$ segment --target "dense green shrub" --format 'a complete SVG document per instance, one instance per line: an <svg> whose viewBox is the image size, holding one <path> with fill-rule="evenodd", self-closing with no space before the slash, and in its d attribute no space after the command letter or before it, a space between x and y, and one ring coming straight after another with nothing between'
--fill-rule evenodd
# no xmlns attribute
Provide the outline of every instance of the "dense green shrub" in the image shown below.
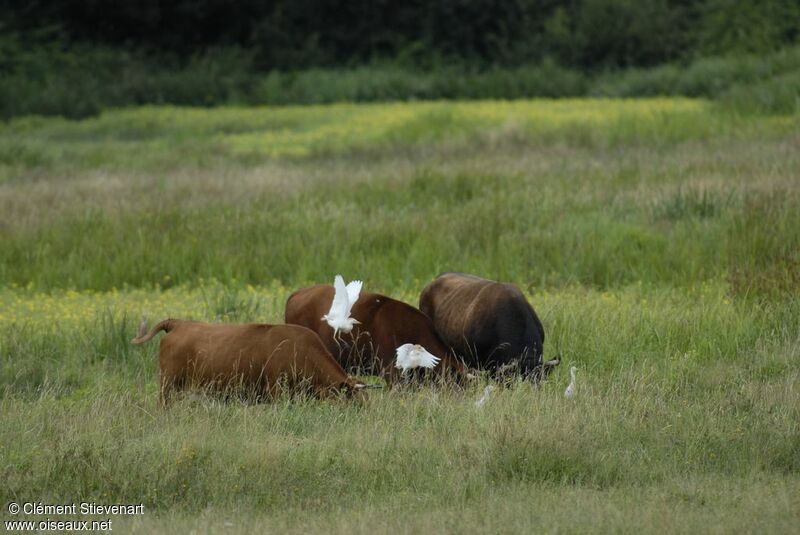
<svg viewBox="0 0 800 535"><path fill-rule="evenodd" d="M800 113L800 70L768 79L763 82L750 85L737 85L721 96L721 101L726 105L737 110L745 112L752 112L786 114Z"/></svg>
<svg viewBox="0 0 800 535"><path fill-rule="evenodd" d="M504 99L585 96L627 97L677 95L712 98L724 97L723 101L742 111L793 112L798 98L796 74L800 69L800 46L768 54L746 54L700 58L687 64L671 63L650 68L608 69L596 73L568 68L550 58L524 66L478 68L463 61L436 65L427 69L417 68L403 58L346 68L315 68L287 71L259 71L256 53L234 47L209 49L186 58L171 54L148 54L115 48L71 44L55 41L32 43L12 34L0 38L0 118L28 115L59 115L75 119L97 114L105 108L147 104L210 106L225 104L263 104L274 105L343 102L454 99Z"/></svg>
<svg viewBox="0 0 800 535"><path fill-rule="evenodd" d="M56 41L30 43L12 35L0 38L0 118L31 114L54 115L76 118L94 115L104 108L150 103L166 103L186 105L213 105L236 100L243 101L255 79L250 56L244 51L234 48L208 50L201 54L182 60L174 56L162 55L155 57L112 48L86 45L71 45Z"/></svg>
<svg viewBox="0 0 800 535"><path fill-rule="evenodd" d="M30 0L23 6L0 6L0 21L9 31L30 34L54 29L69 42L83 42L190 58L209 48L241 47L253 52L259 70L291 70L315 67L349 67L377 60L395 60L401 57L416 68L459 62L483 68L494 65L508 68L538 63L550 56L567 67L585 69L649 66L706 55L750 52L765 53L797 42L800 31L800 6L796 0L766 0L758 2L735 0L564 0L557 2L530 0L499 2L492 0L453 0L393 2L327 2L319 0L237 0L178 0L171 2L151 0L98 7L96 0Z"/></svg>

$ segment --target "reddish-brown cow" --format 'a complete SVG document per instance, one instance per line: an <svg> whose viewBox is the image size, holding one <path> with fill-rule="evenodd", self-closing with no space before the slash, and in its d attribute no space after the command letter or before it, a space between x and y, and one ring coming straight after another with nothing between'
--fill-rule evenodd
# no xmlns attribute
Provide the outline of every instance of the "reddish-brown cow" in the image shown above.
<svg viewBox="0 0 800 535"><path fill-rule="evenodd" d="M353 380L327 350L318 336L309 329L295 325L239 324L214 324L173 319L168 319L158 323L148 334L144 322L132 344L144 344L161 331L167 332L160 345L160 377L161 385L160 402L162 406L169 403L171 392L191 386L204 386L219 390L239 386L249 389L260 399L265 397L274 398L280 394L283 385L292 388L304 387L317 397L331 397L340 393L362 397L364 385Z"/></svg>
<svg viewBox="0 0 800 535"><path fill-rule="evenodd" d="M317 333L330 353L348 370L357 368L368 372L380 374L390 385L398 378L399 372L395 367L396 349L404 343L419 344L432 354L441 359L435 369L443 373L453 372L457 380L465 377L468 370L460 360L454 357L435 332L431 320L413 306L380 294L362 292L352 308L350 316L360 321L349 334L340 333L341 343L333 339L333 329L321 318L329 311L334 295L334 288L329 285L316 285L295 291L288 299L285 312L285 323L305 326Z"/></svg>

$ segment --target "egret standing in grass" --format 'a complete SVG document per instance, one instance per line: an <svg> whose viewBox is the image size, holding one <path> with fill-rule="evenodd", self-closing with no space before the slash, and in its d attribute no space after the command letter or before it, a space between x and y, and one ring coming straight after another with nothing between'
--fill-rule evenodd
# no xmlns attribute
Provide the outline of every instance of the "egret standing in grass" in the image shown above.
<svg viewBox="0 0 800 535"><path fill-rule="evenodd" d="M488 400L491 394L496 388L494 385L487 385L484 390L482 397L475 402L475 406L480 409Z"/></svg>
<svg viewBox="0 0 800 535"><path fill-rule="evenodd" d="M576 374L577 368L573 365L570 370L571 381L565 390L564 395L567 398L573 398L576 388Z"/></svg>
<svg viewBox="0 0 800 535"><path fill-rule="evenodd" d="M422 345L407 343L400 346L396 349L396 353L397 357L395 367L402 370L403 375L409 370L419 367L432 368L437 365L440 359L427 351Z"/></svg>
<svg viewBox="0 0 800 535"><path fill-rule="evenodd" d="M355 324L361 323L350 316L351 310L354 304L358 299L363 283L359 280L355 280L346 285L342 276L337 274L335 277L334 284L335 294L329 312L321 318L327 322L330 327L334 329L334 339L336 342L339 332L347 333L351 332Z"/></svg>

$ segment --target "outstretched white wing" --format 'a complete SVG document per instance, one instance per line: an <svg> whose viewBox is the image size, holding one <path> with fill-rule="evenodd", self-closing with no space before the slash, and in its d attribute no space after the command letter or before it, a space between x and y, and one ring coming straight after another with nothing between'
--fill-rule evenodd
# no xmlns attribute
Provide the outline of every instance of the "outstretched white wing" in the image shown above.
<svg viewBox="0 0 800 535"><path fill-rule="evenodd" d="M427 351L424 347L420 346L416 346L415 349L416 362L416 366L421 367L428 368L432 368L436 366L440 360L440 359Z"/></svg>
<svg viewBox="0 0 800 535"><path fill-rule="evenodd" d="M407 343L400 346L396 349L396 362L395 367L399 369L406 370L411 366L410 360L410 352L414 344Z"/></svg>
<svg viewBox="0 0 800 535"><path fill-rule="evenodd" d="M349 313L348 306L347 290L345 286L344 281L341 275L335 275L334 285L335 293L328 315L329 318L342 320L346 319Z"/></svg>
<svg viewBox="0 0 800 535"><path fill-rule="evenodd" d="M347 284L346 289L347 297L348 301L347 316L345 317L349 317L351 309L356 301L358 300L363 283L359 280L354 280Z"/></svg>
<svg viewBox="0 0 800 535"><path fill-rule="evenodd" d="M397 358L395 367L404 371L419 367L432 368L436 366L440 360L426 350L422 346L415 344L408 343L400 346L396 349Z"/></svg>

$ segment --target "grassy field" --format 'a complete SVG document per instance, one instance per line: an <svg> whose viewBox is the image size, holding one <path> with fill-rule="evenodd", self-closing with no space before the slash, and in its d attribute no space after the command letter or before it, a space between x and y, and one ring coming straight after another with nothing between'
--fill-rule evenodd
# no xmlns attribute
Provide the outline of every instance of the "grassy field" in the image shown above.
<svg viewBox="0 0 800 535"><path fill-rule="evenodd" d="M145 503L145 515L112 518L117 532L153 533L346 532L679 532L797 532L800 512L800 116L737 115L702 100L653 99L339 105L309 107L189 109L153 107L113 111L83 122L23 117L0 125L0 496L1 520L42 518L6 513L6 503ZM373 392L365 405L297 399L262 405L224 403L192 393L166 412L157 410L157 342L140 348L129 344L141 314L227 321L282 321L285 298L298 286L331 280L336 272L414 304L425 282L449 269L515 282L527 293L546 328L545 358L560 356L564 363L539 390L524 382L499 390L481 410L473 406L487 380L456 390L440 387ZM570 364L578 367L578 394L571 401L563 398Z"/></svg>

